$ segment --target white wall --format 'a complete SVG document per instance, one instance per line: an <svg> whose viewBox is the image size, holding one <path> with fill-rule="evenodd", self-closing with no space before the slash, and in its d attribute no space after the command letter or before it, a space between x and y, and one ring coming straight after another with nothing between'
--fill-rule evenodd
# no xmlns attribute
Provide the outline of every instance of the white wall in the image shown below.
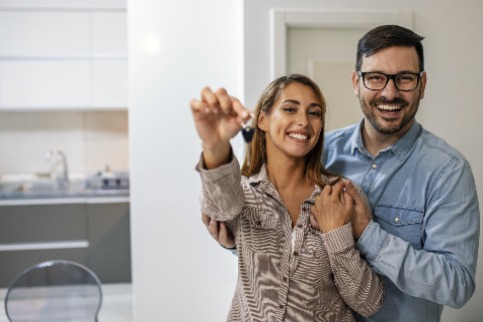
<svg viewBox="0 0 483 322"><path fill-rule="evenodd" d="M201 222L198 199L200 180L194 168L201 152L200 143L194 130L189 104L191 99L198 96L203 86L209 85L214 88L222 85L235 94L240 94L240 75L237 71L240 65L239 1L213 0L204 1L192 0L183 1L171 0L129 0L128 5L130 76L130 102L129 107L131 176L131 211L134 315L134 321L223 321L226 316L234 289L236 273L235 258L212 241Z"/></svg>
<svg viewBox="0 0 483 322"><path fill-rule="evenodd" d="M211 240L200 222L197 197L200 182L193 168L200 151L199 142L194 131L188 105L191 98L197 95L203 85L224 86L236 94L244 95L247 105L253 105L262 90L270 80L270 27L269 12L271 8L285 8L341 10L397 10L413 12L413 25L416 32L428 38L424 41L428 75L428 87L418 118L427 128L446 139L466 155L473 167L480 196L483 189L483 153L475 144L475 138L483 138L483 128L478 123L483 117L481 84L483 48L481 40L483 21L479 16L483 10L483 2L476 0L454 2L450 0L401 1L391 0L310 1L268 0L223 1L128 0L130 59L130 106L131 184L134 309L135 321L223 321L234 289L236 270L234 259ZM443 321L475 321L481 319L483 296L483 265L480 260L477 278L477 292L469 303L461 310L445 309ZM147 38L159 40L159 51L151 55L145 51ZM151 39L148 51L155 52L157 42Z"/></svg>

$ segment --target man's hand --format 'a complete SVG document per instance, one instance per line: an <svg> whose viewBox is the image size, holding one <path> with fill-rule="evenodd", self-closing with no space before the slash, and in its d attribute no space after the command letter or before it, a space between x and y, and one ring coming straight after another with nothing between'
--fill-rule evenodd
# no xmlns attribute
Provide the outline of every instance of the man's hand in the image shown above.
<svg viewBox="0 0 483 322"><path fill-rule="evenodd" d="M235 248L236 246L233 235L227 228L225 223L216 221L212 219L206 214L202 214L202 220L204 224L208 230L211 236L222 246L226 248L231 249Z"/></svg>
<svg viewBox="0 0 483 322"><path fill-rule="evenodd" d="M353 234L356 241L362 234L369 223L372 219L372 212L368 201L364 193L361 189L357 187L349 180L344 180L345 186L345 192L352 197L354 204L354 210L353 215L351 220L353 228Z"/></svg>

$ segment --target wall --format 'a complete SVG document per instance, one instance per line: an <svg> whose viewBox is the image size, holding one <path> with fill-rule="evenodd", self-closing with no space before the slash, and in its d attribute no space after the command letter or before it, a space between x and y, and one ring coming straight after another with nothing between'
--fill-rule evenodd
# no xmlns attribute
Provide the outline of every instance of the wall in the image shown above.
<svg viewBox="0 0 483 322"><path fill-rule="evenodd" d="M189 103L191 99L198 96L203 86L208 85L214 88L223 86L236 95L240 95L240 55L238 9L239 1L213 0L204 1L192 0L181 1L171 0L129 0L128 5L130 103L129 107L131 180L131 224L133 279L134 321L224 321L233 292L236 275L236 265L234 256L223 250L212 241L201 222L198 202L199 178L194 168L201 152L200 144L194 129Z"/></svg>
<svg viewBox="0 0 483 322"><path fill-rule="evenodd" d="M427 128L446 139L466 155L473 166L479 192L483 191L483 152L474 148L474 138L483 137L483 128L477 123L483 117L481 84L483 48L481 38L483 23L479 16L483 8L483 2L467 0L458 3L448 0L405 1L385 0L320 1L258 0L233 1L211 0L200 3L194 0L184 1L129 0L128 4L130 51L130 149L132 189L132 236L134 311L136 321L224 321L235 283L236 271L234 258L211 240L200 221L197 198L200 182L194 169L200 150L199 142L193 128L188 101L197 95L202 85L225 86L251 107L270 79L270 8L285 8L337 10L397 10L413 12L414 30L428 38L424 41L427 59L428 87L418 118ZM443 321L477 321L482 315L483 292L479 289L465 308L458 310L445 309ZM483 264L480 263L476 283L483 285Z"/></svg>
<svg viewBox="0 0 483 322"><path fill-rule="evenodd" d="M0 112L0 154L4 157L0 158L0 173L3 177L34 172L45 173L60 171L60 158L45 161L44 156L47 151L56 148L62 150L66 155L71 175L93 174L98 171L103 171L107 164L112 171L127 171L129 167L128 158L129 153L128 134L128 111L88 112L61 111L57 112Z"/></svg>

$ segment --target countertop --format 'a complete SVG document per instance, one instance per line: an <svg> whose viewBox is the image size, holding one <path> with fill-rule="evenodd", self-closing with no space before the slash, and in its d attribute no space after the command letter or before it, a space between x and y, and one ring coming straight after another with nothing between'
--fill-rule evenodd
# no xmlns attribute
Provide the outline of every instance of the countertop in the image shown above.
<svg viewBox="0 0 483 322"><path fill-rule="evenodd" d="M30 183L26 184L12 183L0 183L0 206L23 205L48 204L90 203L106 203L129 202L129 189L99 189L87 187L83 181L78 182L72 182L66 186L60 186L49 183Z"/></svg>

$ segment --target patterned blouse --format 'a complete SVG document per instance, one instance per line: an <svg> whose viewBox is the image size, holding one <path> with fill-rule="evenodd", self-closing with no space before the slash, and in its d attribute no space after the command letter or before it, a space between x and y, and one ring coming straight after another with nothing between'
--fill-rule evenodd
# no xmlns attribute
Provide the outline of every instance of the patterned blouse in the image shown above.
<svg viewBox="0 0 483 322"><path fill-rule="evenodd" d="M351 223L325 234L311 227L309 219L310 213L309 209L321 188L317 186L309 199L302 204L296 225L292 227L292 220L278 193L270 181L264 165L259 174L248 178L241 175L240 166L234 155L231 162L214 169L206 170L201 159L197 167L202 179L201 210L215 220L225 222L234 234L238 255L238 279L227 321L274 322L284 321L297 322L324 321L355 321L351 309L363 316L371 316L381 307L383 299L383 289L382 278L373 272L365 261L361 259L359 252L354 246Z"/></svg>

